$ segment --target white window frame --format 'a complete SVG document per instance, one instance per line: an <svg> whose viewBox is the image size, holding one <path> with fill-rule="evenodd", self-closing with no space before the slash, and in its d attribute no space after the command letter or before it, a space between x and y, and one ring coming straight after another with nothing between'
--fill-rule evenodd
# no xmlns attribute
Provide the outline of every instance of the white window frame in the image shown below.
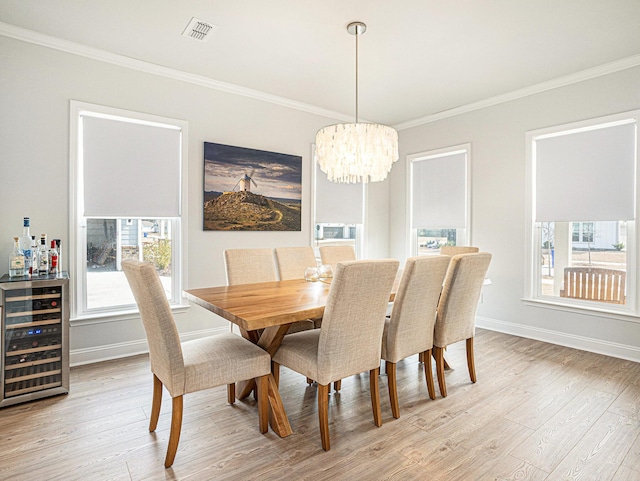
<svg viewBox="0 0 640 481"><path fill-rule="evenodd" d="M627 281L626 304L622 305L553 296L546 296L541 293L540 279L542 266L538 260L542 243L542 231L535 219L535 149L534 144L536 139L562 132L587 131L601 125L635 119L636 129L640 129L640 110L628 112L611 115L534 130L526 133L526 216L525 294L522 300L536 306L544 305L554 308L580 313L607 313L617 318L639 322L640 311L638 307L639 292L637 281L640 270L640 258L637 254L640 222L636 220L627 220L627 262L626 277ZM635 204L636 216L640 215L640 197L637 192L640 187L639 176L640 152L636 133L636 183ZM570 231L569 235L571 240L574 232ZM609 219L613 221L620 219Z"/></svg>
<svg viewBox="0 0 640 481"><path fill-rule="evenodd" d="M69 263L71 303L71 321L91 320L112 317L131 318L137 311L135 304L114 306L109 308L87 309L86 300L87 289L86 276L87 242L86 219L83 215L83 179L80 122L80 115L88 113L98 116L131 119L135 122L153 124L161 124L177 127L181 132L181 207L180 216L172 219L172 297L169 301L173 309L187 307L188 303L182 297L183 285L186 274L187 258L186 237L188 229L188 198L187 194L188 176L188 121L180 120L71 100L70 107L70 209ZM128 216L110 217L118 220ZM143 218L158 218L154 216L147 216Z"/></svg>
<svg viewBox="0 0 640 481"><path fill-rule="evenodd" d="M406 161L406 168L407 202L406 224L408 228L406 251L409 257L418 255L417 229L412 227L413 209L413 166L415 161L425 160L453 155L461 153L466 153L466 163L465 167L466 173L465 183L466 197L466 223L463 237L457 245L471 245L471 147L471 143L456 145L408 155Z"/></svg>
<svg viewBox="0 0 640 481"><path fill-rule="evenodd" d="M355 224L356 228L355 251L357 259L366 258L365 246L364 239L366 235L367 204L368 188L368 183L363 184L363 220L361 224ZM311 152L312 166L311 171L312 199L311 203L312 207L312 217L310 242L318 259L320 258L319 252L316 246L315 238L316 220L316 182L317 162L315 154L315 144L311 144Z"/></svg>

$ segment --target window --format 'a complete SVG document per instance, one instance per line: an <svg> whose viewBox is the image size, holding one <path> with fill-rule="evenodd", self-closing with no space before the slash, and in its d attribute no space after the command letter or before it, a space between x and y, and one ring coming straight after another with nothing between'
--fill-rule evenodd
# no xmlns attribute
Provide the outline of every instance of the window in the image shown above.
<svg viewBox="0 0 640 481"><path fill-rule="evenodd" d="M410 256L440 254L440 247L444 245L469 245L469 167L470 145L466 144L412 155L408 157L409 194Z"/></svg>
<svg viewBox="0 0 640 481"><path fill-rule="evenodd" d="M181 160L186 157L186 122L71 101L71 176L72 193L70 259L72 302L72 318L90 317L121 313L135 309L135 302L121 267L122 260L132 258L155 263L171 305L180 305L182 288L183 234L186 229L186 205L183 201L187 166Z"/></svg>
<svg viewBox="0 0 640 481"><path fill-rule="evenodd" d="M347 184L330 182L325 173L321 171L314 159L314 222L313 245L316 255L319 259L319 247L329 245L353 245L358 258L362 257L362 238L364 211L364 199L365 191L363 183L353 184ZM315 159L314 150L311 156Z"/></svg>
<svg viewBox="0 0 640 481"><path fill-rule="evenodd" d="M531 229L529 298L576 307L636 314L636 278L638 258L635 253L637 237L635 215L637 208L637 112L633 112L540 130L527 133L527 159L529 164Z"/></svg>

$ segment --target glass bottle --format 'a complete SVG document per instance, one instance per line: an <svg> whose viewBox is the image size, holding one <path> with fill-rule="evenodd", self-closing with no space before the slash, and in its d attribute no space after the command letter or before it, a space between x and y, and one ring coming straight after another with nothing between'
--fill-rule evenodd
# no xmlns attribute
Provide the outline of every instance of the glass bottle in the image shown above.
<svg viewBox="0 0 640 481"><path fill-rule="evenodd" d="M59 239L54 239L55 243L56 243L56 247L58 259L58 265L57 270L56 277L62 277L62 255L61 240Z"/></svg>
<svg viewBox="0 0 640 481"><path fill-rule="evenodd" d="M36 240L36 238L33 234L31 237L31 250L32 262L31 260L32 268L31 275L34 276L38 276L38 248Z"/></svg>
<svg viewBox="0 0 640 481"><path fill-rule="evenodd" d="M49 269L49 255L48 250L46 244L46 234L41 234L40 244L38 248L38 274L41 276L47 276Z"/></svg>
<svg viewBox="0 0 640 481"><path fill-rule="evenodd" d="M49 251L49 274L56 275L58 274L59 258L56 244L56 240L51 240L51 247Z"/></svg>
<svg viewBox="0 0 640 481"><path fill-rule="evenodd" d="M30 233L30 217L23 217L23 233L19 240L19 247L22 251L24 255L25 259L24 263L25 269L25 275L29 275L32 273L33 263L33 256L31 251L32 245L32 241Z"/></svg>
<svg viewBox="0 0 640 481"><path fill-rule="evenodd" d="M19 243L19 237L14 237L14 246L13 250L10 255L9 260L10 265L9 272L9 277L17 277L25 275L25 262L24 253L20 250Z"/></svg>

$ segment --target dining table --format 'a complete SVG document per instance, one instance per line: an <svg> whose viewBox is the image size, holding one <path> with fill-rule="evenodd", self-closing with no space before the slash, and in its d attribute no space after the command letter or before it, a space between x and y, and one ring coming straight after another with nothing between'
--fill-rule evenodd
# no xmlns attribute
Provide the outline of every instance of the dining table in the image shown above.
<svg viewBox="0 0 640 481"><path fill-rule="evenodd" d="M185 298L237 325L242 336L264 349L272 356L278 349L291 324L299 321L322 318L330 288L331 278L310 282L301 279L189 289L184 291ZM270 420L272 429L281 437L286 437L292 433L273 373L269 378L269 404L271 413ZM247 397L255 387L255 380L238 383L236 395L239 399ZM398 276L390 297L390 301L394 300L399 280Z"/></svg>

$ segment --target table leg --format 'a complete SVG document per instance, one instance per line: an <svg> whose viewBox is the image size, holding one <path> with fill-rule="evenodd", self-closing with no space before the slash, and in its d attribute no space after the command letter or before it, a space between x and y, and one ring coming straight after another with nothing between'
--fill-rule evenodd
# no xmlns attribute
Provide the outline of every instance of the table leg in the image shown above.
<svg viewBox="0 0 640 481"><path fill-rule="evenodd" d="M252 380L242 381L236 383L236 399L243 399L249 396L255 388L256 384L254 379L250 379Z"/></svg>
<svg viewBox="0 0 640 481"><path fill-rule="evenodd" d="M270 418L270 423L272 428L281 438L286 437L292 434L292 430L285 411L280 394L273 375L272 373L269 377L269 396Z"/></svg>
<svg viewBox="0 0 640 481"><path fill-rule="evenodd" d="M269 374L268 390L269 412L269 419L271 427L280 437L285 437L292 434L292 430L286 414L278 388L273 374ZM290 324L275 326L264 329L258 338L256 331L247 331L240 328L240 331L243 337L255 343L270 354L271 357L276 352L289 328ZM237 398L242 399L249 396L256 387L255 379L236 383Z"/></svg>

